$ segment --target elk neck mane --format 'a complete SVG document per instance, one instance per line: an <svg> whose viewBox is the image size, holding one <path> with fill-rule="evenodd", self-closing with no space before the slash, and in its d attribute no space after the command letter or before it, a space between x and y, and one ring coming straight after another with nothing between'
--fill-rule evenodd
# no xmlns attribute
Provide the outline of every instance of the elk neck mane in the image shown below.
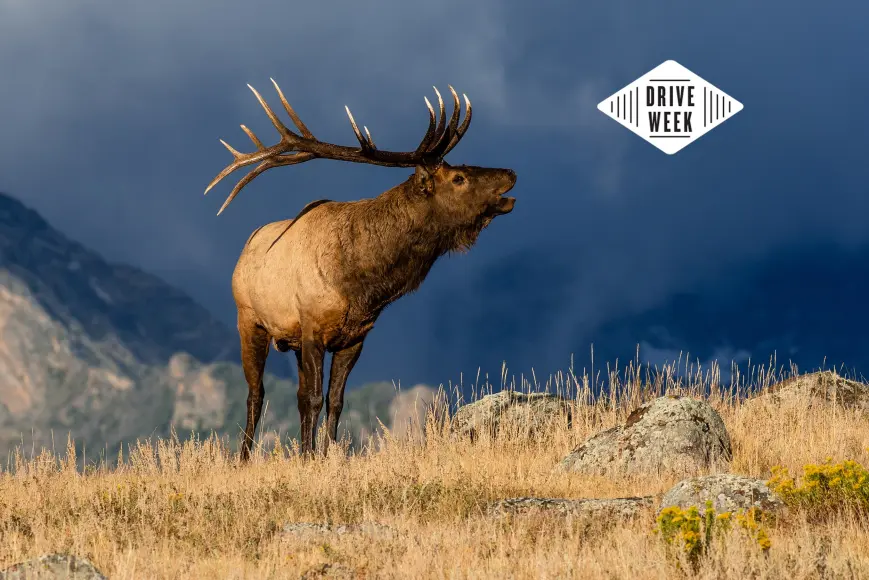
<svg viewBox="0 0 869 580"><path fill-rule="evenodd" d="M443 213L437 211L432 203L416 187L413 177L376 197L347 204L337 234L341 249L341 285L346 291L345 296L353 296L356 308L377 314L390 303L419 287L438 258L449 252L467 250L473 245L482 230L490 220L482 216L470 223L462 223Z"/></svg>

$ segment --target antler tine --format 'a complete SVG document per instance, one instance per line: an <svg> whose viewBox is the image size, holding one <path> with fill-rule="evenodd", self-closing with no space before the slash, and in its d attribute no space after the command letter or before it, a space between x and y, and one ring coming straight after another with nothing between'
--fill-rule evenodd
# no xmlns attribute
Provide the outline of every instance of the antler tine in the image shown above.
<svg viewBox="0 0 869 580"><path fill-rule="evenodd" d="M274 86L285 109L298 129L299 129L303 136L309 139L315 139L311 132L301 120L288 102L277 83L272 77L270 79Z"/></svg>
<svg viewBox="0 0 869 580"><path fill-rule="evenodd" d="M449 123L445 129L440 135L436 143L429 148L429 152L435 154L439 157L445 155L446 150L453 137L456 133L461 109L461 104L458 96L452 86L449 86L454 102L454 109L450 119Z"/></svg>
<svg viewBox="0 0 869 580"><path fill-rule="evenodd" d="M218 217L233 200L244 187L259 175L265 171L274 167L287 165L291 165L308 161L316 156L312 153L296 153L298 154L286 155L264 160L262 163L243 177L235 186L217 213ZM226 175L221 175L220 178Z"/></svg>
<svg viewBox="0 0 869 580"><path fill-rule="evenodd" d="M231 146L225 141L223 139L219 139L220 143L231 153L236 160L244 158L245 154L240 153Z"/></svg>
<svg viewBox="0 0 869 580"><path fill-rule="evenodd" d="M435 113L433 108L427 97L424 97L425 102L429 112L430 118L428 128L415 153L422 153L426 150L435 134L436 122Z"/></svg>
<svg viewBox="0 0 869 580"><path fill-rule="evenodd" d="M244 131L259 150L265 149L265 146L263 144L253 132L243 124L239 126Z"/></svg>
<svg viewBox="0 0 869 580"><path fill-rule="evenodd" d="M263 108L274 126L281 135L283 141L289 144L293 137L299 137L282 123L275 114L267 103L256 90L255 88L248 84L249 89L251 90Z"/></svg>
<svg viewBox="0 0 869 580"><path fill-rule="evenodd" d="M472 110L471 103L466 94L463 93L463 97L465 102L466 108L465 117L461 125L453 136L449 144L444 153L444 155L448 154L459 142L469 127L472 115Z"/></svg>
<svg viewBox="0 0 869 580"><path fill-rule="evenodd" d="M357 125L348 106L345 105L345 109L349 118L352 127L356 137L359 142L361 147L363 151L369 150L369 145L365 138L359 130Z"/></svg>
<svg viewBox="0 0 869 580"><path fill-rule="evenodd" d="M445 107L444 102L440 93L436 87L433 88L438 98L439 110L439 118L437 127L435 132L434 141L437 142L440 138L443 132L446 128L446 122ZM428 146L427 151L429 151L432 149Z"/></svg>
<svg viewBox="0 0 869 580"><path fill-rule="evenodd" d="M369 145L372 149L376 149L376 146L367 127L368 126L363 126L363 128L367 137L367 140Z"/></svg>

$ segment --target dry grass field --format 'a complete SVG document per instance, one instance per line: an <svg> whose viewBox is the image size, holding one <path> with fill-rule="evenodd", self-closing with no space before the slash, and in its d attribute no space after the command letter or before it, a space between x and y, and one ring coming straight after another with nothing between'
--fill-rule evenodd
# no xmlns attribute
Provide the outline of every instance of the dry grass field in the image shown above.
<svg viewBox="0 0 869 580"><path fill-rule="evenodd" d="M736 531L712 546L693 570L654 533L656 514L632 522L582 521L552 515L496 519L486 514L486 506L495 499L523 496L578 498L660 495L672 486L678 478L603 478L551 472L554 465L587 436L619 423L640 403L666 392L706 397L723 417L734 445L731 472L768 479L778 464L799 475L805 465L850 459L869 466L869 420L857 412L804 400L781 405L745 404L745 396L781 379L760 369L720 385L718 371L669 367L652 376L631 367L604 377L605 394L594 397L591 378L562 372L536 388L564 392L576 401L572 427L557 426L532 441L503 429L498 436L470 442L454 439L432 414L425 425L379 433L361 449L305 461L296 455L291 441L283 447L261 445L253 463L241 467L223 443L215 440L143 443L123 460L77 468L74 453L23 453L12 458L0 479L0 568L49 552L67 552L87 557L112 579L173 578L614 578L869 578L869 519L862 511L797 509L766 525L771 547L764 551L749 537ZM291 522L346 524L376 522L389 528L352 529L347 533L282 531Z"/></svg>

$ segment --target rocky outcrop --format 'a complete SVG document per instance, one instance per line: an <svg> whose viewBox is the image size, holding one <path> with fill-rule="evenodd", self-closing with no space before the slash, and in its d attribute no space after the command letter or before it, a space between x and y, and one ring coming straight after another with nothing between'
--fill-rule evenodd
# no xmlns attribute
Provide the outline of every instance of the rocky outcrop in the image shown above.
<svg viewBox="0 0 869 580"><path fill-rule="evenodd" d="M509 515L524 515L538 513L549 513L574 517L591 518L601 521L621 521L636 517L651 510L654 500L652 496L642 497L614 498L606 499L574 499L525 497L500 500L490 505L488 511L490 515L502 517Z"/></svg>
<svg viewBox="0 0 869 580"><path fill-rule="evenodd" d="M65 554L48 554L35 559L14 565L0 572L0 580L108 580L89 560Z"/></svg>
<svg viewBox="0 0 869 580"><path fill-rule="evenodd" d="M847 409L855 409L869 414L869 385L859 382L847 379L832 371L821 371L792 377L770 387L751 400L747 402L748 407L764 404L774 407L779 406L797 405L804 406L808 403L835 404Z"/></svg>
<svg viewBox="0 0 869 580"><path fill-rule="evenodd" d="M541 432L548 427L558 422L569 425L571 420L572 402L554 395L543 393L534 393L528 394L511 391L501 391L494 394L484 396L478 400L460 407L452 418L451 428L454 433L473 439L485 434L494 436L503 429L510 429L522 435L532 436Z"/></svg>
<svg viewBox="0 0 869 580"><path fill-rule="evenodd" d="M725 467L732 455L730 438L719 414L706 402L687 397L665 396L643 405L631 413L624 425L614 427L593 436L577 447L558 464L556 470L598 475L660 474L664 473L693 475L702 470Z"/></svg>
<svg viewBox="0 0 869 580"><path fill-rule="evenodd" d="M119 445L150 435L166 435L172 418L174 380L165 366L176 352L187 352L199 364L226 358L237 360L237 334L185 294L154 276L128 266L109 263L96 253L63 236L36 213L14 199L0 193L0 416L0 453L6 454L23 440L25 447L51 446L51 436L71 433L79 447L117 450Z"/></svg>
<svg viewBox="0 0 869 580"><path fill-rule="evenodd" d="M767 513L778 512L784 508L783 502L771 491L763 480L732 474L717 474L684 480L678 483L665 494L660 505L660 509L675 506L685 509L694 506L701 510L706 509L706 501L711 501L713 509L719 513L745 511L751 508L756 508Z"/></svg>

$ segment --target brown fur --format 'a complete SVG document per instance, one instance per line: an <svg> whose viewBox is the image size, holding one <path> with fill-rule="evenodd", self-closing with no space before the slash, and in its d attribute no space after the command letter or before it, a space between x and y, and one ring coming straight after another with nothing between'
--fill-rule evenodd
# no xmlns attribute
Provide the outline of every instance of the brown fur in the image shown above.
<svg viewBox="0 0 869 580"><path fill-rule="evenodd" d="M238 323L245 376L249 386L248 411L242 457L248 458L264 396L262 375L271 340L279 351L295 350L299 367L298 405L302 423L301 448L305 454L314 450L315 424L323 405L323 365L325 351L333 352L328 395L327 418L329 439L335 440L347 377L358 359L364 339L383 310L393 301L418 288L437 259L448 252L468 249L494 217L511 212L516 199L502 196L515 184L515 173L510 170L440 164L435 168L417 167L415 173L406 181L372 199L349 202L320 201L308 205L296 219L270 223L255 231L244 247L233 275L232 288L238 311Z"/></svg>

